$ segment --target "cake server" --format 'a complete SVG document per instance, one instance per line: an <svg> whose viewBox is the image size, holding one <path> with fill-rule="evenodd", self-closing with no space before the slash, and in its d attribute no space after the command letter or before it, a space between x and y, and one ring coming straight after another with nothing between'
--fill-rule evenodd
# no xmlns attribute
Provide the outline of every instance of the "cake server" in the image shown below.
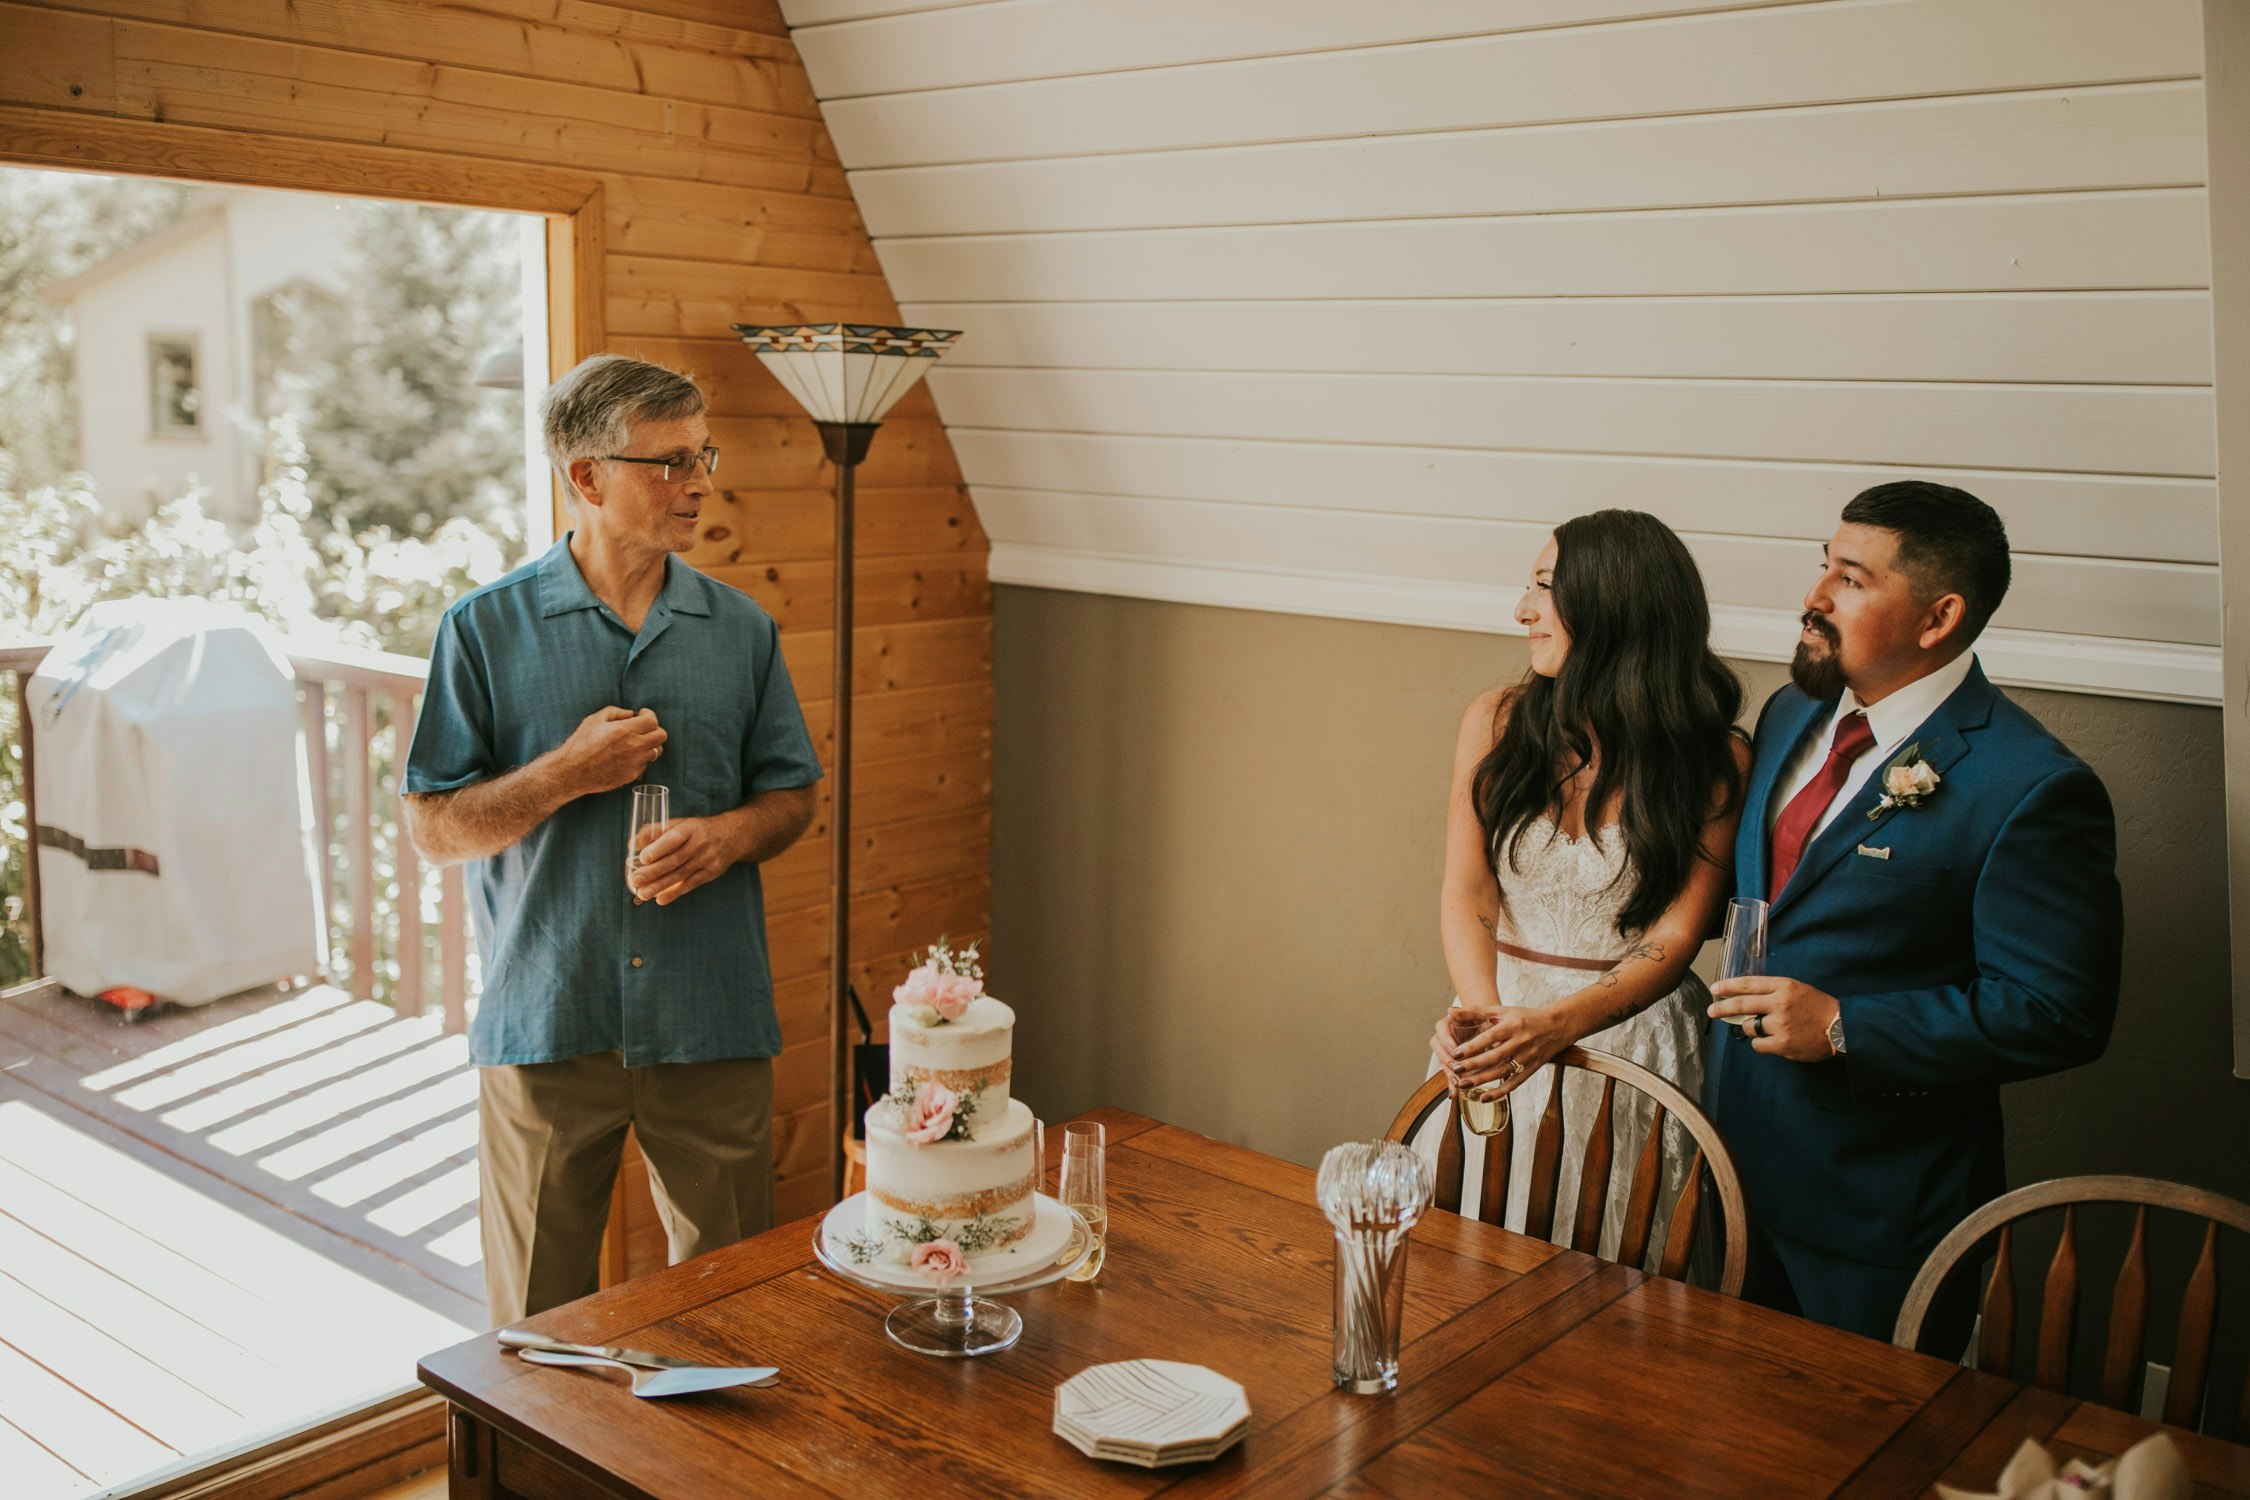
<svg viewBox="0 0 2250 1500"><path fill-rule="evenodd" d="M597 1366L622 1369L629 1373L634 1396L652 1398L770 1383L779 1377L776 1367L749 1367L679 1366L657 1369L591 1355L539 1349L517 1349L518 1357L530 1363L565 1366Z"/></svg>
<svg viewBox="0 0 2250 1500"><path fill-rule="evenodd" d="M604 1359L623 1364L662 1369L675 1368L707 1368L702 1362L613 1346L597 1346L575 1343L521 1329L500 1329L495 1337L503 1346L519 1350L539 1350L576 1354Z"/></svg>

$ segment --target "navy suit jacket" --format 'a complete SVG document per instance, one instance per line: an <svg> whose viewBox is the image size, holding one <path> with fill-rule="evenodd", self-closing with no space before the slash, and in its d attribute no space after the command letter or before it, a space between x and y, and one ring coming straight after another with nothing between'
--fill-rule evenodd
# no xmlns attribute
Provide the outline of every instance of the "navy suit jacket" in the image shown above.
<svg viewBox="0 0 2250 1500"><path fill-rule="evenodd" d="M1713 1022L1704 1099L1740 1170L1751 1224L1844 1259L1894 1267L1915 1267L1955 1222L2005 1189L1999 1085L2068 1068L2099 1056L2111 1031L2118 991L2122 924L2111 802L2094 772L1973 666L1965 682L1908 738L1941 779L1919 807L1881 811L1880 769L1812 841L1769 915L1767 974L1794 978L1839 998L1847 1054L1809 1064L1755 1052L1735 1025ZM1736 852L1737 895L1765 897L1771 868L1768 823L1783 765L1834 709L1786 685L1762 709Z"/></svg>

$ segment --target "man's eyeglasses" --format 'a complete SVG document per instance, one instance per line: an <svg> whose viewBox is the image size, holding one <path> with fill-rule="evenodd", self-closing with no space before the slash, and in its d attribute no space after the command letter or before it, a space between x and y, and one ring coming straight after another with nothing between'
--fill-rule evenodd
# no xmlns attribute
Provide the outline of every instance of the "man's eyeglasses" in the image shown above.
<svg viewBox="0 0 2250 1500"><path fill-rule="evenodd" d="M720 454L716 447L705 445L699 453L652 458L605 455L604 460L654 466L663 469L662 477L668 482L679 483L691 478L699 461L707 477L715 477Z"/></svg>

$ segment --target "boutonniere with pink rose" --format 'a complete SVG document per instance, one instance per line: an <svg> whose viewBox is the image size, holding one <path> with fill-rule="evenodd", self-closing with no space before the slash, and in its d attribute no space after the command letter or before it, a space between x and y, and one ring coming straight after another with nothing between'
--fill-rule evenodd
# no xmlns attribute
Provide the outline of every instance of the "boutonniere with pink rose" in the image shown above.
<svg viewBox="0 0 2250 1500"><path fill-rule="evenodd" d="M933 1027L958 1019L984 993L977 944L972 942L958 953L951 951L942 935L893 992L894 1002L925 1027Z"/></svg>
<svg viewBox="0 0 2250 1500"><path fill-rule="evenodd" d="M1881 773L1882 800L1866 815L1870 822L1895 808L1918 809L1940 784L1938 773L1920 756L1920 747L1918 743L1907 746Z"/></svg>

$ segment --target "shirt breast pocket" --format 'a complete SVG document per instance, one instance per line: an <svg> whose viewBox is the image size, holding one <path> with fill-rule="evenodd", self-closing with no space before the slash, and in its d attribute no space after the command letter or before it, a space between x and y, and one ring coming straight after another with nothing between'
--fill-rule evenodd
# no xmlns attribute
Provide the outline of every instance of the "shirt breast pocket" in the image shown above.
<svg viewBox="0 0 2250 1500"><path fill-rule="evenodd" d="M706 816L738 806L743 800L743 744L749 709L748 695L729 683L721 683L714 677L702 683L672 683L650 702L667 734L663 756L650 768L648 779L672 785L672 813L683 816Z"/></svg>

